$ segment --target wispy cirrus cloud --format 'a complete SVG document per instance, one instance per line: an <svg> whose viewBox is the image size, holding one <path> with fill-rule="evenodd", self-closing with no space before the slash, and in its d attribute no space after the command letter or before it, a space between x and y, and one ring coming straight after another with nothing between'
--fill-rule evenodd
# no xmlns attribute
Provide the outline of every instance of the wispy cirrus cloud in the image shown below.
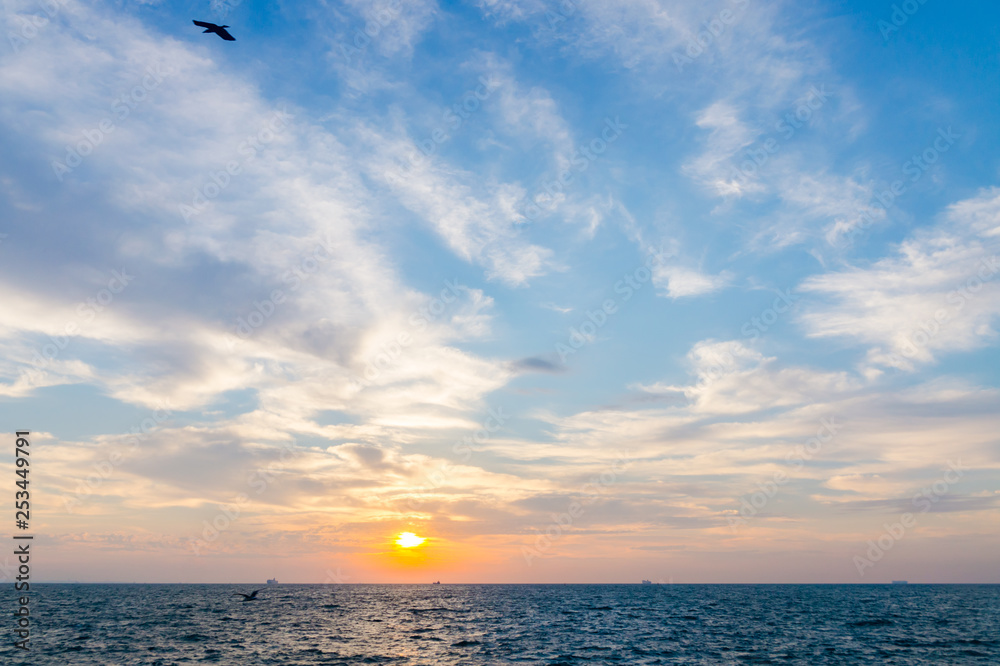
<svg viewBox="0 0 1000 666"><path fill-rule="evenodd" d="M826 303L813 305L800 316L809 336L843 338L868 347L864 363L873 373L885 368L913 370L919 365L933 362L941 354L978 348L995 339L994 321L1000 313L1000 220L1000 193L994 188L980 192L976 197L952 205L935 226L916 231L888 256L863 267L817 275L806 280L800 290L825 297Z"/></svg>

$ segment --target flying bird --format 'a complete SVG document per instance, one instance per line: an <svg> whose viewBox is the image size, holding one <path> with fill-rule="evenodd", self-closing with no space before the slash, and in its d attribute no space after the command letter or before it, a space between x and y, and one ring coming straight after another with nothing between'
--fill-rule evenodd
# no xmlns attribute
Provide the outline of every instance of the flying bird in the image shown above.
<svg viewBox="0 0 1000 666"><path fill-rule="evenodd" d="M257 600L257 595L261 590L254 590L251 594L237 593L233 593L232 596L240 596L244 597L243 602Z"/></svg>
<svg viewBox="0 0 1000 666"><path fill-rule="evenodd" d="M230 26L226 25L221 26L211 23L193 20L193 23L198 26L205 28L204 33L214 33L219 35L223 39L227 41L235 41L235 38L225 29Z"/></svg>

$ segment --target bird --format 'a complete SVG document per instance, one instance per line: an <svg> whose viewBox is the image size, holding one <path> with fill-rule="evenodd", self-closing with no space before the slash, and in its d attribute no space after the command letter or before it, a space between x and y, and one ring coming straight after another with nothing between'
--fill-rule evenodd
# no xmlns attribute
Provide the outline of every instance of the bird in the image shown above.
<svg viewBox="0 0 1000 666"><path fill-rule="evenodd" d="M251 594L237 593L233 593L232 596L240 596L244 597L243 601L245 602L250 601L257 600L257 595L261 590L254 590Z"/></svg>
<svg viewBox="0 0 1000 666"><path fill-rule="evenodd" d="M198 26L205 28L204 33L214 33L220 36L223 40L230 41L235 41L235 38L225 29L230 26L226 25L221 26L211 23L193 20L193 23Z"/></svg>

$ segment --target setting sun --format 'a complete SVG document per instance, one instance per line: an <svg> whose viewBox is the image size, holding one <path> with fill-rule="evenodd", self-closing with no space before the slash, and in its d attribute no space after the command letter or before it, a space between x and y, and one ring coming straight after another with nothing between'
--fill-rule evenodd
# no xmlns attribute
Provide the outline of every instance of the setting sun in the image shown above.
<svg viewBox="0 0 1000 666"><path fill-rule="evenodd" d="M411 532L403 532L395 542L398 545L403 548L412 548L421 545L426 539L418 536Z"/></svg>

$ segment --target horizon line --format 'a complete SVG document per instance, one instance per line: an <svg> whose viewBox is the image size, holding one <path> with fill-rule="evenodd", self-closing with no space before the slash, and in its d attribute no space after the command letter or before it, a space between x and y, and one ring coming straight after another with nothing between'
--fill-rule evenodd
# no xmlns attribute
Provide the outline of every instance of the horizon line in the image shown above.
<svg viewBox="0 0 1000 666"><path fill-rule="evenodd" d="M34 581L35 585L56 584L93 585L230 585L275 587L285 585L320 585L329 586L374 585L420 586L431 585L497 585L510 586L521 585L525 586L536 585L634 585L643 587L650 586L705 585L753 585L757 586L780 585L882 585L897 586L901 584L910 585L1000 585L1000 581L988 582L928 582L924 581L846 582L671 582L645 584L641 582L526 582L514 583L480 582L435 582L417 583L353 582L349 583L325 582L295 582L270 584L255 582L180 582L90 581L57 580L40 582Z"/></svg>

